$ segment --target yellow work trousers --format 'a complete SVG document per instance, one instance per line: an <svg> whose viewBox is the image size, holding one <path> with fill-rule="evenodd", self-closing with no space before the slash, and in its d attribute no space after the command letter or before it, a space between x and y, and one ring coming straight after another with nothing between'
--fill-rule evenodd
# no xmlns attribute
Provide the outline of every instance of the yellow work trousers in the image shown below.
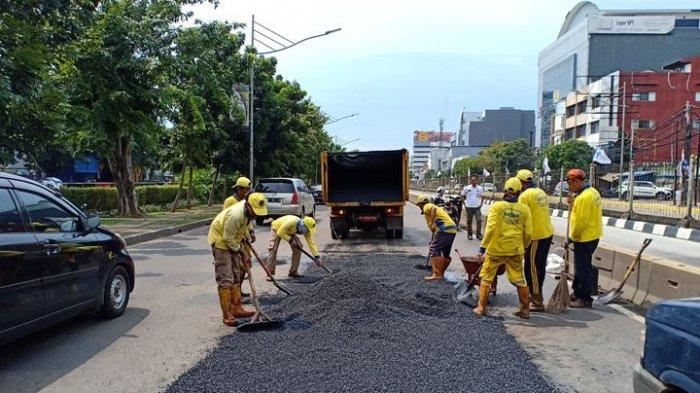
<svg viewBox="0 0 700 393"><path fill-rule="evenodd" d="M479 275L480 280L486 284L491 285L497 273L499 266L504 265L506 266L506 274L509 281L514 285L518 287L527 287L522 264L523 259L523 255L505 256L493 256L487 254Z"/></svg>

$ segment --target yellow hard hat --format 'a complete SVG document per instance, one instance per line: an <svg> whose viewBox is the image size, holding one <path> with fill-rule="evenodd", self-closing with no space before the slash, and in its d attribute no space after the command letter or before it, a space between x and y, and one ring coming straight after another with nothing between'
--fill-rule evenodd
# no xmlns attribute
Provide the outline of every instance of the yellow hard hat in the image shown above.
<svg viewBox="0 0 700 393"><path fill-rule="evenodd" d="M522 181L529 182L533 181L534 177L533 173L529 170L525 169L520 169L517 173L516 177Z"/></svg>
<svg viewBox="0 0 700 393"><path fill-rule="evenodd" d="M417 198L416 204L429 203L430 201L430 197L427 197L429 196L422 194L424 195L419 195Z"/></svg>
<svg viewBox="0 0 700 393"><path fill-rule="evenodd" d="M504 190L507 192L512 193L516 193L521 191L522 187L522 185L519 178L515 177L512 177L506 181L504 186Z"/></svg>
<svg viewBox="0 0 700 393"><path fill-rule="evenodd" d="M251 188L252 183L251 180L246 177L239 177L236 182L235 187L250 188Z"/></svg>
<svg viewBox="0 0 700 393"><path fill-rule="evenodd" d="M267 205L267 201L263 193L255 192L249 195L247 201L250 205L257 216L266 216L268 213Z"/></svg>
<svg viewBox="0 0 700 393"><path fill-rule="evenodd" d="M303 220L304 225L307 227L312 234L315 233L316 221L315 222L314 218L308 217L304 217Z"/></svg>

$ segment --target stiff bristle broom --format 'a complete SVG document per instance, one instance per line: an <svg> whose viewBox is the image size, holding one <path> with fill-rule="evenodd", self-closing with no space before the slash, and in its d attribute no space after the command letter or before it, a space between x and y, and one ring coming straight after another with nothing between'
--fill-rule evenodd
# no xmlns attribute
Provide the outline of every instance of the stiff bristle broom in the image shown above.
<svg viewBox="0 0 700 393"><path fill-rule="evenodd" d="M568 284L569 260L569 245L565 245L564 262L565 260L564 268L559 278L559 281L555 288L549 301L546 306L546 311L552 313L562 313L570 306L570 296ZM567 222L566 239L568 239L570 218L572 209L571 203L568 210Z"/></svg>

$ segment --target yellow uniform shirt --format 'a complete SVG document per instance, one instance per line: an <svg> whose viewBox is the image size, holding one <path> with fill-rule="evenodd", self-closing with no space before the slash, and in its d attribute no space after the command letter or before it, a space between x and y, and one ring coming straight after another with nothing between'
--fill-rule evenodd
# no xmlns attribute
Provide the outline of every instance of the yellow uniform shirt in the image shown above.
<svg viewBox="0 0 700 393"><path fill-rule="evenodd" d="M569 238L576 242L586 242L598 239L602 236L603 231L602 224L602 206L600 194L592 187L588 187L575 198L572 209L570 220L570 229Z"/></svg>
<svg viewBox="0 0 700 393"><path fill-rule="evenodd" d="M239 202L236 195L235 194L226 198L223 204L223 209L221 210L224 210L238 202Z"/></svg>
<svg viewBox="0 0 700 393"><path fill-rule="evenodd" d="M535 187L526 189L519 197L518 202L523 204L529 207L532 217L533 232L532 237L533 240L545 239L553 235L554 231L551 221L548 198L545 192L538 188Z"/></svg>
<svg viewBox="0 0 700 393"><path fill-rule="evenodd" d="M507 256L524 255L525 246L529 246L532 234L532 218L529 207L521 203L515 202L499 201L492 205L488 213L487 224L481 246L486 250L486 254L494 256Z"/></svg>
<svg viewBox="0 0 700 393"><path fill-rule="evenodd" d="M297 224L303 220L298 217L293 215L286 215L272 221L271 227L277 236L283 240L288 241L290 240L292 236L297 234ZM315 231L311 231L304 234L304 237L312 255L316 256L320 256L314 239Z"/></svg>
<svg viewBox="0 0 700 393"><path fill-rule="evenodd" d="M423 208L423 212L427 225L432 232L438 231L453 234L457 234L457 226L447 212L442 208L432 203L427 203Z"/></svg>
<svg viewBox="0 0 700 393"><path fill-rule="evenodd" d="M214 219L211 224L207 239L208 244L220 249L226 250L228 249L235 252L240 251L242 240L249 232L250 221L245 213L245 203L238 203L219 213Z"/></svg>

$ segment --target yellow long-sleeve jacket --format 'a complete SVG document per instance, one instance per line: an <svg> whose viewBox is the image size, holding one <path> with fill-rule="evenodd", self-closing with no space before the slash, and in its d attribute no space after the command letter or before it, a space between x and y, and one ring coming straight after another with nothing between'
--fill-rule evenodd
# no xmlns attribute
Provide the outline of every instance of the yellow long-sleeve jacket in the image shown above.
<svg viewBox="0 0 700 393"><path fill-rule="evenodd" d="M207 239L208 244L220 249L238 252L241 248L243 239L249 232L251 221L245 214L245 203L237 203L219 213L214 219L211 224Z"/></svg>
<svg viewBox="0 0 700 393"><path fill-rule="evenodd" d="M554 231L551 221L548 198L545 192L539 188L533 187L523 191L519 197L518 202L524 204L529 207L532 217L532 223L533 227L532 238L534 240L544 239L553 235Z"/></svg>
<svg viewBox="0 0 700 393"><path fill-rule="evenodd" d="M602 236L603 232L602 221L602 208L601 197L597 190L589 186L582 191L574 200L570 220L570 225L569 238L576 242L586 242L598 239Z"/></svg>
<svg viewBox="0 0 700 393"><path fill-rule="evenodd" d="M297 224L303 220L298 217L293 215L285 215L273 221L271 225L272 230L275 232L276 236L286 241L290 240L292 236L297 234ZM314 239L315 231L311 231L304 234L304 237L312 255L319 256L319 253Z"/></svg>
<svg viewBox="0 0 700 393"><path fill-rule="evenodd" d="M223 209L221 210L224 210L233 205L236 203L240 202L235 194L226 198L223 204Z"/></svg>
<svg viewBox="0 0 700 393"><path fill-rule="evenodd" d="M498 256L509 256L524 255L525 247L530 244L532 235L532 218L530 210L526 205L518 202L499 201L492 205L488 213L487 224L481 246L482 251L489 255Z"/></svg>
<svg viewBox="0 0 700 393"><path fill-rule="evenodd" d="M457 226L447 212L442 208L432 203L426 203L423 208L423 212L427 224L431 232L439 231L451 234L457 234Z"/></svg>

